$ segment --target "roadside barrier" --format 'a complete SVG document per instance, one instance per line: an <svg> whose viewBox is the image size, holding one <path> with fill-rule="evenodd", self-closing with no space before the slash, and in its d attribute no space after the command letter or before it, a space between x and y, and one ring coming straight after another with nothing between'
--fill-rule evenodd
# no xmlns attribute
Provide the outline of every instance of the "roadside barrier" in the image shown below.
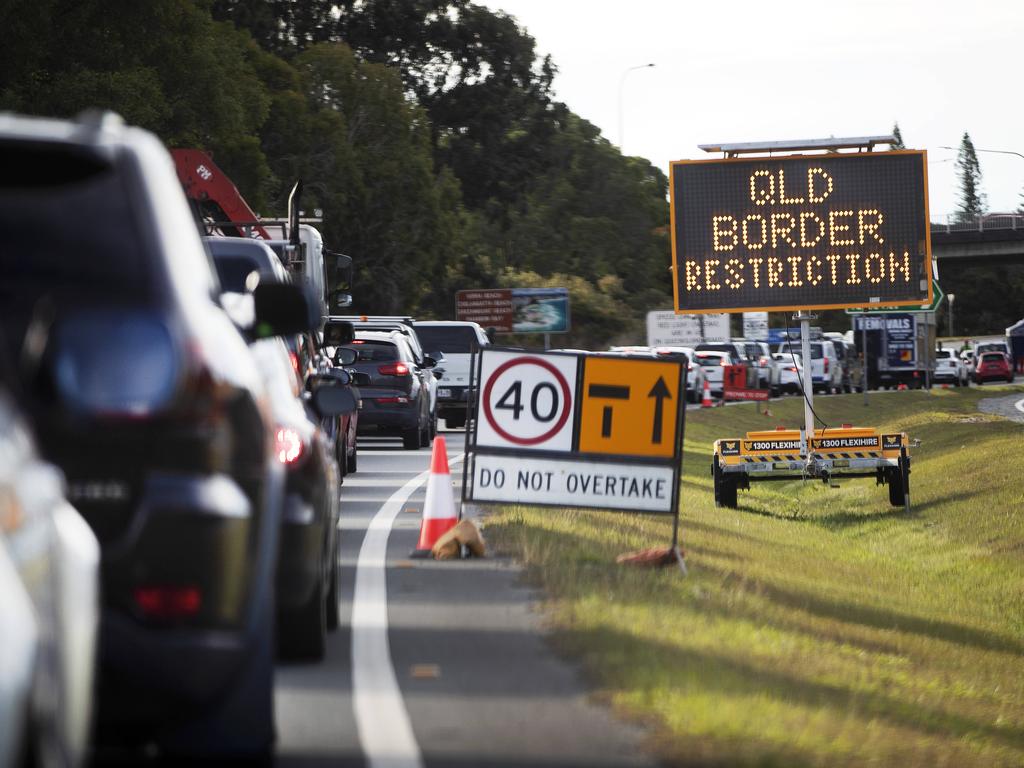
<svg viewBox="0 0 1024 768"><path fill-rule="evenodd" d="M411 556L421 558L431 557L433 547L437 540L457 524L457 514L444 437L439 436L434 438L430 471L423 511L419 541Z"/></svg>

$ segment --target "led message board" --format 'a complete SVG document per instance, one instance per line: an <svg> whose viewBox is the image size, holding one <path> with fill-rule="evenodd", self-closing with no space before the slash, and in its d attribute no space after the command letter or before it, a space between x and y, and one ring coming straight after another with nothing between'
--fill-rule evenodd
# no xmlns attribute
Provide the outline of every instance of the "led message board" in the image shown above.
<svg viewBox="0 0 1024 768"><path fill-rule="evenodd" d="M927 200L926 153L922 150L873 153L680 161L671 164L671 200L675 311L690 313L756 310L828 309L927 303L931 300L931 263Z"/></svg>

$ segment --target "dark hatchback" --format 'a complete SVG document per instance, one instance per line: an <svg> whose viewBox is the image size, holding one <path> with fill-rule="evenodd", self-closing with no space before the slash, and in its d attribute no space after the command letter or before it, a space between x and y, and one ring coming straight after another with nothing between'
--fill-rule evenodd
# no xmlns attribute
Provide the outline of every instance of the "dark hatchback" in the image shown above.
<svg viewBox="0 0 1024 768"><path fill-rule="evenodd" d="M219 287L166 150L152 134L125 126L110 114L71 122L0 116L0 238L0 348L18 364L28 410L45 457L65 471L70 498L100 540L102 602L99 679L99 736L104 740L156 743L168 753L214 757L269 757L273 742L273 578L280 526L283 469L276 457L264 385L244 339L219 305ZM262 285L256 296L256 322L267 332L296 333L308 318L284 311Z"/></svg>
<svg viewBox="0 0 1024 768"><path fill-rule="evenodd" d="M424 377L433 375L432 371L418 365L403 333L396 331L357 331L353 341L338 348L354 350L357 359L348 367L368 377L359 387L362 405L359 416L358 428L361 433L371 432L401 435L405 449L415 449L429 445L433 417L431 412L429 391Z"/></svg>

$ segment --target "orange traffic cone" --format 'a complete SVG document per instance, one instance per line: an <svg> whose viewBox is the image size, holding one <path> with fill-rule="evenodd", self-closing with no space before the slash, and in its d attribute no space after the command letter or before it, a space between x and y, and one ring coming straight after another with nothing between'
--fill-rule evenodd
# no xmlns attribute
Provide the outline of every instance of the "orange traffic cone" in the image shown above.
<svg viewBox="0 0 1024 768"><path fill-rule="evenodd" d="M432 548L437 540L458 523L444 437L439 436L434 438L430 472L423 511L419 541L415 550L411 553L411 557L430 557Z"/></svg>
<svg viewBox="0 0 1024 768"><path fill-rule="evenodd" d="M713 403L711 399L709 383L705 377L703 388L703 393L701 405L702 408L708 408L713 407Z"/></svg>

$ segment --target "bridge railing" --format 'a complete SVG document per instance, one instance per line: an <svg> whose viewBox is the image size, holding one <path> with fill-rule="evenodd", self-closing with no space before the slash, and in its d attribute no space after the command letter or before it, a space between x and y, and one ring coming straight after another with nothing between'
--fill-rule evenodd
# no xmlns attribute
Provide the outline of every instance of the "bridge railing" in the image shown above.
<svg viewBox="0 0 1024 768"><path fill-rule="evenodd" d="M991 213L973 216L966 216L962 214L951 214L947 216L945 222L930 222L931 232L952 232L998 230L1024 230L1024 214L1016 213Z"/></svg>

